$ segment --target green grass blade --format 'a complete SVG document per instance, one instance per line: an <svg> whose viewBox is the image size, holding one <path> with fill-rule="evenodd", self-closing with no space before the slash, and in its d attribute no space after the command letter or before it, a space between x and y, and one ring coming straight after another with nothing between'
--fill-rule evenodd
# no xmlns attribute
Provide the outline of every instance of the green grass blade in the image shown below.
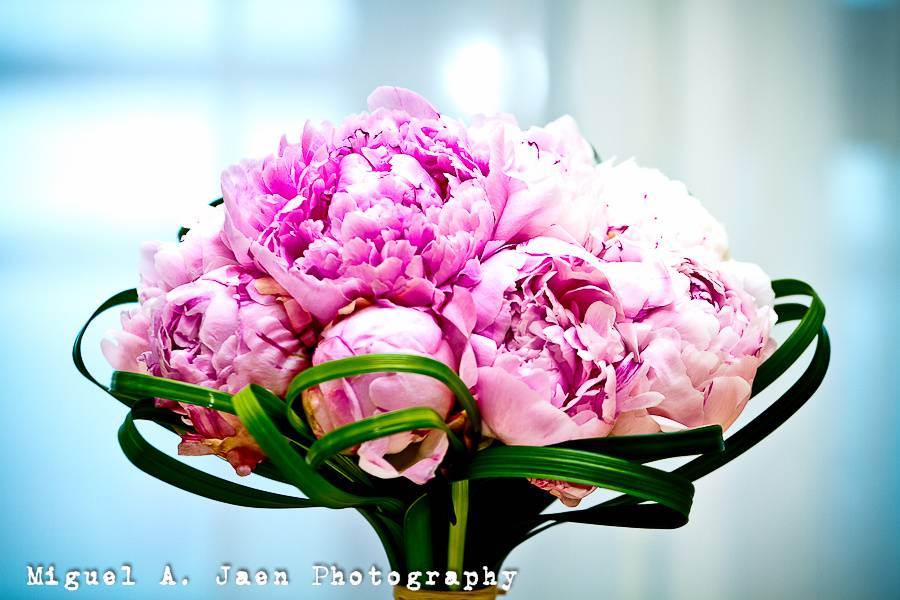
<svg viewBox="0 0 900 600"><path fill-rule="evenodd" d="M231 395L225 392L189 383L138 373L123 371L117 371L113 373L110 389L114 392L137 399L146 398L161 398L209 408L228 413L234 414Z"/></svg>
<svg viewBox="0 0 900 600"><path fill-rule="evenodd" d="M722 429L718 424L676 432L582 439L562 443L551 446L589 451L637 462L650 462L667 458L718 452L724 448Z"/></svg>
<svg viewBox="0 0 900 600"><path fill-rule="evenodd" d="M134 420L144 420L152 422L179 435L191 429L185 422L182 415L168 409L156 407L154 401L150 399L136 400L131 409L131 415Z"/></svg>
<svg viewBox="0 0 900 600"><path fill-rule="evenodd" d="M136 289L128 289L120 292L112 296L102 303L93 313L78 331L73 345L72 358L77 370L87 379L106 392L111 393L108 388L91 375L84 362L82 352L82 348L83 338L90 324L102 313L111 308L118 306L137 302L138 298ZM128 399L119 397L113 394L118 400L127 406L131 406L132 402Z"/></svg>
<svg viewBox="0 0 900 600"><path fill-rule="evenodd" d="M111 389L124 397L137 399L148 398L161 398L201 406L235 415L231 394L217 390L183 382L137 373L117 371L113 375ZM301 438L297 440L292 439L298 434L284 424L285 403L270 391L255 384L250 385L261 406L273 420L284 436L290 438L301 450L306 451L314 440L311 433L304 434L300 431ZM371 482L367 474L361 471L355 463L338 456L328 461L328 467L349 481L361 482L371 487ZM273 478L273 474L264 469L264 473L268 473L269 478Z"/></svg>
<svg viewBox="0 0 900 600"><path fill-rule="evenodd" d="M253 386L247 386L233 396L232 401L236 414L268 458L278 469L285 479L314 501L330 508L342 508L373 505L393 513L402 512L402 503L395 498L359 496L340 489L322 477L291 445L262 406Z"/></svg>
<svg viewBox="0 0 900 600"><path fill-rule="evenodd" d="M116 371L113 375L110 389L115 393L136 399L149 398L160 398L208 408L235 415L231 394L218 390L184 382L139 373ZM285 405L283 401L266 388L251 383L255 396L265 411L280 423L284 413ZM313 440L310 432L304 436L304 441L309 442Z"/></svg>
<svg viewBox="0 0 900 600"><path fill-rule="evenodd" d="M682 476L617 458L580 450L548 447L494 446L476 454L471 463L460 475L460 479L523 477L564 481L599 487L623 492L639 501L652 501L664 506L681 515L683 523L687 521L693 497L693 485Z"/></svg>
<svg viewBox="0 0 900 600"><path fill-rule="evenodd" d="M461 580L465 557L465 548L469 507L469 480L459 480L451 483L451 498L455 521L450 524L448 536L447 570L457 573L457 577Z"/></svg>
<svg viewBox="0 0 900 600"><path fill-rule="evenodd" d="M256 508L302 508L320 506L309 499L293 497L265 491L234 483L214 476L184 464L153 447L139 432L134 421L138 418L147 418L155 412L148 401L139 401L126 417L118 433L119 444L128 460L142 471L158 479L188 492L225 503Z"/></svg>
<svg viewBox="0 0 900 600"><path fill-rule="evenodd" d="M784 303L773 306L777 316L777 323L782 323L791 321L800 320L804 317L809 309L809 307L803 304L797 303Z"/></svg>
<svg viewBox="0 0 900 600"><path fill-rule="evenodd" d="M293 433L286 427L282 427L285 408L285 404L283 400L266 388L256 384L250 384L250 387L259 403L269 416L276 420L276 423L283 429L285 433ZM298 430L298 431L305 442L312 442L315 438L309 430L304 431ZM304 444L305 448L309 444Z"/></svg>
<svg viewBox="0 0 900 600"><path fill-rule="evenodd" d="M796 304L791 304L779 313L779 322L800 317L800 322L793 332L767 360L761 364L754 378L751 397L762 391L778 378L798 359L819 333L825 318L825 306L812 287L802 281L791 279L773 280L772 285L777 298L796 295L804 295L812 298L809 307L801 316Z"/></svg>
<svg viewBox="0 0 900 600"><path fill-rule="evenodd" d="M362 419L333 430L313 443L307 455L307 460L314 468L332 456L364 442L398 433L420 429L440 429L446 433L454 450L458 452L464 451L464 446L437 412L427 407L411 407Z"/></svg>
<svg viewBox="0 0 900 600"><path fill-rule="evenodd" d="M299 399L303 391L327 381L368 373L391 372L406 372L427 375L444 383L454 394L467 415L469 432L475 447L480 439L481 425L481 418L476 402L466 385L453 370L446 365L434 359L415 355L397 354L368 354L326 362L306 370L297 375L290 384L286 396L288 420L294 425L299 419L298 414L294 407L295 402Z"/></svg>

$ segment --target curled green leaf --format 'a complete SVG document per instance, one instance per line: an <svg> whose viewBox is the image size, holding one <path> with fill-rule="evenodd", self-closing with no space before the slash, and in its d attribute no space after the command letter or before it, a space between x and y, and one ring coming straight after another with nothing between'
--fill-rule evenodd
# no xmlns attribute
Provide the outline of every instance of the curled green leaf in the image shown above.
<svg viewBox="0 0 900 600"><path fill-rule="evenodd" d="M494 446L476 454L471 463L459 475L459 479L522 477L563 481L615 490L627 494L637 501L650 501L655 502L679 513L686 523L690 510L694 489L690 482L682 476L621 459L585 451L565 448L513 446Z"/></svg>
<svg viewBox="0 0 900 600"><path fill-rule="evenodd" d="M102 303L92 314L78 331L73 345L72 358L77 370L87 379L106 392L110 393L126 406L130 406L133 402L129 399L120 397L111 392L108 388L91 375L84 362L82 352L82 345L84 336L89 326L98 316L111 308L122 305L137 302L138 298L136 289L128 289L115 294Z"/></svg>
<svg viewBox="0 0 900 600"><path fill-rule="evenodd" d="M429 376L445 384L455 396L467 415L468 430L474 447L477 447L481 431L481 417L475 400L468 388L455 372L442 362L426 357L402 354L368 354L329 361L303 371L294 378L289 386L286 396L287 418L295 427L299 427L301 420L294 406L303 391L327 381L368 373L389 372L409 372Z"/></svg>
<svg viewBox="0 0 900 600"><path fill-rule="evenodd" d="M146 400L135 403L134 407L126 417L119 431L118 437L121 449L130 462L146 473L158 479L188 492L225 503L256 508L303 508L321 506L309 499L293 497L261 490L238 484L219 478L187 465L169 456L152 446L139 432L134 421L139 418L148 419L157 412L152 407L152 402Z"/></svg>
<svg viewBox="0 0 900 600"><path fill-rule="evenodd" d="M575 440L554 445L553 447L571 448L594 452L637 462L650 462L667 458L718 452L724 448L722 429L718 424L675 432L606 437Z"/></svg>
<svg viewBox="0 0 900 600"><path fill-rule="evenodd" d="M112 377L110 390L116 393L138 399L143 398L161 398L209 408L228 413L234 414L231 395L225 392L189 383L138 373L123 371L115 371Z"/></svg>
<svg viewBox="0 0 900 600"><path fill-rule="evenodd" d="M310 448L306 459L314 468L333 455L367 441L398 433L420 429L440 429L446 433L453 449L458 453L464 451L464 446L437 412L428 407L411 407L362 419L335 429L314 442Z"/></svg>
<svg viewBox="0 0 900 600"><path fill-rule="evenodd" d="M321 476L287 440L262 405L253 386L246 386L232 398L235 413L271 462L276 466L283 477L312 500L324 506L332 508L342 508L364 506L377 506L391 513L400 513L403 508L402 502L395 498L375 496L361 496L344 491Z"/></svg>

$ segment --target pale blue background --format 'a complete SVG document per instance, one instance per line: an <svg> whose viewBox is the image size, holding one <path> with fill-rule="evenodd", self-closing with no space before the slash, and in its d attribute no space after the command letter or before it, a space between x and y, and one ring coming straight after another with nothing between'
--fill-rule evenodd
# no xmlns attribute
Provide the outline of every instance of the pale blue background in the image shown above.
<svg viewBox="0 0 900 600"><path fill-rule="evenodd" d="M221 593L226 598L387 598L389 591L309 588L310 564L325 560L352 568L385 563L376 539L354 512L273 512L236 508L197 498L151 479L128 465L114 437L125 410L77 376L67 353L78 325L105 296L135 284L138 243L146 239L172 239L181 220L217 194L218 173L234 160L273 151L282 132L297 139L305 116L335 118L364 108L366 94L380 82L416 88L451 115L498 108L517 113L526 125L571 112L603 156L634 157L684 181L729 228L735 257L760 262L773 277L798 276L813 282L827 302L835 349L829 378L811 404L755 451L700 482L691 523L674 533L561 527L522 546L509 560L522 572L510 598L883 598L900 596L900 507L898 353L900 150L900 8L896 2L568 2L479 3L259 2L0 1L0 295L3 489L1 519L0 598L57 598L66 591L24 587L27 562L55 563L58 569L134 564L138 587L78 591L83 598L210 598L217 564L290 568L293 586ZM156 582L166 561L194 581L188 588L161 591ZM116 323L112 314L93 331L86 344L93 368L108 374L95 347L102 331ZM223 475L228 469L213 459L192 459ZM751 414L773 397L768 394L754 401ZM172 450L173 437L154 437Z"/></svg>

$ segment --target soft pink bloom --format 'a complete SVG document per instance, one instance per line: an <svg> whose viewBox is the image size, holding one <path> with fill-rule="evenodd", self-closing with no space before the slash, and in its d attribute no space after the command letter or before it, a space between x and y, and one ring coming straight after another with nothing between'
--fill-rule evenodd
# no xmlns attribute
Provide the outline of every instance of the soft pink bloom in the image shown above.
<svg viewBox="0 0 900 600"><path fill-rule="evenodd" d="M596 258L582 248L549 238L537 238L516 248L499 252L484 263L482 282L472 290L478 313L471 341L479 364L476 392L488 434L508 444L547 445L580 438L672 430L716 423L728 428L746 404L756 368L772 347L768 334L774 319L771 284L758 267L732 261L718 262L713 269L700 267L697 262L622 239L610 239ZM557 481L533 482L573 506L589 492L591 488Z"/></svg>
<svg viewBox="0 0 900 600"><path fill-rule="evenodd" d="M374 373L326 382L304 392L304 407L317 437L363 418L404 408L420 406L430 407L446 420L454 404L454 396L444 384L428 376L410 373ZM458 371L460 362L445 334L434 317L421 310L394 306L371 306L357 311L325 330L313 356L313 364L352 356L379 353L420 355L438 360ZM377 477L388 478L402 476L420 485L433 477L448 448L446 433L439 430L422 430L400 433L363 443L356 450L361 468Z"/></svg>
<svg viewBox="0 0 900 600"><path fill-rule="evenodd" d="M776 318L772 305L774 298L769 280L757 265L726 260L706 268L687 258L673 267L673 280L678 291L678 300L672 307L649 316L632 330L634 342L640 349L640 359L652 367L641 389L661 393L664 399L658 405L621 416L614 433L619 434L670 431L718 423L726 430L740 414L749 398L754 376L759 365L774 350L774 341L768 336Z"/></svg>
<svg viewBox="0 0 900 600"><path fill-rule="evenodd" d="M250 383L261 385L282 396L291 379L308 365L308 348L314 341L309 315L271 278L235 265L220 267L167 291L158 281L176 281L182 266L178 260L164 262L172 267L158 271L159 280L152 283L152 294L143 289L141 307L123 314L123 330L111 333L103 342L103 352L114 368L146 373L234 393ZM183 413L197 432L185 435L179 449L182 454L218 454L228 459L240 475L246 475L263 458L263 454L235 416L221 413L204 407L161 401L160 404Z"/></svg>
<svg viewBox="0 0 900 600"><path fill-rule="evenodd" d="M220 207L207 207L180 242L146 242L141 246L140 285L139 291L142 299L164 294L179 286L192 282L204 274L224 266L237 264L234 255L222 240L222 229L224 221L224 210Z"/></svg>
<svg viewBox="0 0 900 600"><path fill-rule="evenodd" d="M330 322L342 307L356 299L385 299L404 306L429 306L443 302L444 294L439 288L466 272L477 273L478 260L494 230L495 216L485 188L488 165L487 145L474 143L461 123L441 115L421 97L401 88L378 88L369 98L370 112L351 116L338 126L306 124L299 144L281 143L278 153L260 161L248 161L227 170L221 179L226 209L226 239L242 264L256 264L276 278L320 323Z"/></svg>
<svg viewBox="0 0 900 600"><path fill-rule="evenodd" d="M471 340L478 362L477 396L488 434L508 444L545 445L581 438L604 436L610 432L620 412L654 406L663 399L657 391L634 392L637 385L647 375L648 365L640 364L629 338L631 322L675 300L668 270L660 262L603 263L581 248L550 238L538 238L511 250L504 250L485 262L482 282L471 291L477 308L477 321Z"/></svg>
<svg viewBox="0 0 900 600"><path fill-rule="evenodd" d="M235 393L248 384L255 383L267 388L277 395L283 395L290 380L307 365L306 346L315 339L309 330L309 317L285 291L272 279L236 266L228 266L209 272L192 282L178 287L169 292L159 304L151 306L151 351L147 361L151 371L158 371L161 376Z"/></svg>
<svg viewBox="0 0 900 600"><path fill-rule="evenodd" d="M650 366L640 361L630 336L634 321L673 303L675 297L668 269L651 254L646 261L611 263L600 261L580 247L550 238L537 238L514 249L501 251L483 264L484 278L472 292L477 308L477 321L471 340L479 365L476 391L487 434L509 444L542 446L575 439L608 436L622 411L635 411L655 406L663 400L661 393L648 389L645 382ZM572 507L593 490L590 486L536 479L532 482Z"/></svg>
<svg viewBox="0 0 900 600"><path fill-rule="evenodd" d="M581 200L576 202L581 225L567 228L586 250L608 265L646 263L650 255L667 267L675 294L675 302L637 317L622 331L636 362L650 369L634 391L660 393L664 399L655 406L625 412L617 422L613 434L643 433L712 424L728 427L736 419L748 399L756 369L775 344L768 337L775 318L770 280L757 266L728 260L728 246L724 229L687 190L683 183L670 180L657 170L638 167L633 161L604 161L590 173L577 176ZM623 284L640 286L642 282L627 277Z"/></svg>
<svg viewBox="0 0 900 600"><path fill-rule="evenodd" d="M471 129L472 136L487 143L490 148L490 168L486 183L489 198L497 218L496 229L486 249L491 252L511 242L522 242L537 236L553 235L565 240L580 243L582 238L574 238L568 231L571 218L583 223L585 219L574 209L574 203L580 199L576 194L579 183L593 168L594 160L592 147L583 137L573 119L567 116L556 120L543 127L532 127L523 131L509 114L478 119Z"/></svg>

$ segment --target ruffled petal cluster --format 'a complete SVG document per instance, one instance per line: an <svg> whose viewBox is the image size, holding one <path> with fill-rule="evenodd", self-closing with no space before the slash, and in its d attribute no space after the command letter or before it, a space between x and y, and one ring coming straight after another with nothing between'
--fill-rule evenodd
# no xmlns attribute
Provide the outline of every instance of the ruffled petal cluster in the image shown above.
<svg viewBox="0 0 900 600"><path fill-rule="evenodd" d="M651 262L603 263L581 248L552 238L538 238L499 253L484 263L484 279L473 291L478 319L471 341L479 364L477 389L479 404L491 435L506 443L521 445L547 445L580 438L605 436L611 431L620 412L658 404L663 398L653 391L632 392L650 368L638 360L630 333L634 320L674 301L672 282L663 264Z"/></svg>
<svg viewBox="0 0 900 600"><path fill-rule="evenodd" d="M644 384L646 389L661 394L663 400L656 406L626 414L617 425L617 433L672 431L717 423L727 430L737 418L749 399L754 376L759 365L775 349L769 333L775 320L771 287L768 279L757 265L727 260L705 268L686 258L672 269L678 300L670 309L654 313L634 328L634 335L642 360L652 366L650 377Z"/></svg>
<svg viewBox="0 0 900 600"><path fill-rule="evenodd" d="M408 91L382 87L370 96L370 112L350 117L338 126L307 124L299 144L282 143L278 154L257 162L245 162L224 172L222 183L226 209L226 239L242 263L256 265L268 272L323 324L333 319L341 308L356 299L383 299L407 306L429 306L443 298L440 288L468 269L477 269L477 261L494 232L496 218L485 187L489 168L488 147L471 139L462 124L439 114L426 101Z"/></svg>
<svg viewBox="0 0 900 600"><path fill-rule="evenodd" d="M609 160L601 163L589 171L583 171L569 182L575 196L577 219L572 219L566 228L578 242L593 252L599 252L611 237L647 247L690 257L705 263L726 260L729 255L727 236L723 227L689 191L682 182L671 180L658 170L638 166L634 160L619 162Z"/></svg>
<svg viewBox="0 0 900 600"><path fill-rule="evenodd" d="M152 244L145 246L140 307L123 314L123 329L108 334L102 345L104 353L114 368L159 376L234 393L249 383L260 384L278 394L283 394L292 378L309 365L310 346L316 341L311 318L270 276L236 264L219 238L202 227L190 232L180 245ZM184 435L178 451L185 455L217 454L229 460L239 474L247 475L264 455L236 417L203 407L160 400L159 404L181 413L194 430Z"/></svg>

